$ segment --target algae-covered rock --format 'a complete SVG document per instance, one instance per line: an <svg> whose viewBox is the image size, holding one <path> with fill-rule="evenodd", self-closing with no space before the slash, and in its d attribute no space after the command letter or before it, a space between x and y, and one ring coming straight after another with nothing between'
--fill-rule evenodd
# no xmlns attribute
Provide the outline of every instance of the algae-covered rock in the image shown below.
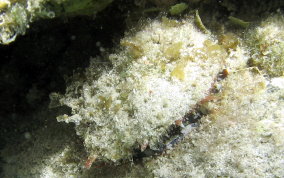
<svg viewBox="0 0 284 178"><path fill-rule="evenodd" d="M226 26L222 26L220 31L213 31L207 23L203 24L197 13L199 25L191 16L194 10L186 17L179 16L180 20L175 20L164 17L149 20L145 23L138 23L139 28L127 33L110 55L97 43L103 53L101 57L91 57L89 66L84 73L75 72L73 78L69 78L65 95L56 93L50 94L52 107L65 106L56 109L61 109L65 112L56 119L62 123L55 123L49 120L56 118L44 117L45 113L40 113L34 117L51 122L34 131L23 133L21 142L8 144L5 149L1 151L2 167L1 177L204 177L283 177L284 127L284 80L281 73L283 64L278 62L282 60L282 33L274 28L282 29L283 16L273 16L249 32L246 39L240 39L237 35L244 32L236 29L228 33ZM49 1L47 9L35 8L30 11L20 3L11 3L7 0L0 1L4 16L7 12L15 13L10 22L18 20L23 26L13 25L13 29L21 28L34 19L57 16L86 15L93 10L81 10L87 7L95 8L86 1ZM196 127L190 130L186 124L188 115L199 119ZM155 5L163 7L171 5L174 1L152 0ZM36 87L26 98L30 103L38 99L33 97ZM34 18L29 15L31 11L43 14ZM34 6L42 7L42 1L33 1ZM189 2L198 2L198 0L189 0ZM167 147L166 143L174 143ZM62 6L67 7L63 12ZM210 18L205 15L202 19ZM25 14L17 16L20 12ZM270 24L274 26L267 28Z"/></svg>
<svg viewBox="0 0 284 178"><path fill-rule="evenodd" d="M181 21L169 20L175 22L176 26L169 26L165 19L152 21L136 34L128 36L121 40L122 50L115 54L111 54L108 58L113 67L99 68L100 62L98 58L92 59L84 80L74 80L73 84L69 86L65 95L59 102L72 108L72 116L65 115L58 117L59 121L75 123L77 133L84 140L84 144L89 155L103 160L116 162L123 159L131 159L133 155L133 149L143 150L147 147L158 151L162 136L166 134L169 127L174 124L176 120L181 119L188 112L193 109L199 101L206 97L219 72L225 67L230 69L233 65L232 61L238 61L239 66L245 65L247 58L240 46L228 51L223 45L219 45L217 40L212 36L203 33L196 28L193 19L188 18Z"/></svg>
<svg viewBox="0 0 284 178"><path fill-rule="evenodd" d="M252 176L263 177L282 177L284 173L283 169L284 163L283 153L284 149L284 144L283 140L284 132L283 126L284 122L284 101L278 97L283 97L284 90L276 85L266 81L262 75L256 74L251 69L244 69L229 74L227 78L222 82L222 93L215 95L215 100L207 104L210 114L202 118L200 128L194 130L175 148L169 151L164 155L156 158L145 160L145 165L154 175L154 177L248 177Z"/></svg>
<svg viewBox="0 0 284 178"><path fill-rule="evenodd" d="M260 26L257 27L248 32L249 34L248 43L251 50L251 59L248 65L260 67L258 68L265 71L268 74L273 77L282 76L284 75L284 20L283 15L278 14L270 17L265 20L261 22Z"/></svg>
<svg viewBox="0 0 284 178"><path fill-rule="evenodd" d="M14 41L19 34L23 35L29 27L31 23L39 19L46 18L51 18L63 16L92 15L102 10L110 4L113 0L50 0L25 0L21 1L17 0L0 0L0 13L1 11L0 20L0 44L8 44Z"/></svg>

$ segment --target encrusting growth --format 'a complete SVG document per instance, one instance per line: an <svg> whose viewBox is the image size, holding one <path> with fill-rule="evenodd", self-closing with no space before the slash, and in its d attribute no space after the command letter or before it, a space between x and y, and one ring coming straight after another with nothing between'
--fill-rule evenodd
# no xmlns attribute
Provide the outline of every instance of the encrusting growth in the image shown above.
<svg viewBox="0 0 284 178"><path fill-rule="evenodd" d="M120 41L123 50L109 56L112 67L98 67L98 58L91 59L91 64L85 73L87 79L74 81L68 88L64 97L60 99L61 104L69 106L72 110L72 116L59 116L58 121L75 123L77 134L83 138L86 149L90 156L97 156L97 160L111 161L115 162L125 159L132 159L134 149L144 150L148 147L154 150L158 148L161 137L167 133L168 128L187 113L200 101L207 96L219 72L226 68L234 68L238 60L238 67L246 64L246 58L245 51L236 45L224 46L214 37L199 31L194 24L194 19L189 18L179 21L168 19L164 17L162 21L158 20L151 21L144 29L134 35L129 35Z"/></svg>
<svg viewBox="0 0 284 178"><path fill-rule="evenodd" d="M283 97L284 91L284 85L276 85L271 82L266 81L260 73L256 73L254 68L238 70L230 73L226 79L221 82L222 92L216 94L217 100L212 101L205 106L211 113L201 119L200 127L189 134L175 149L168 151L166 155L151 159L145 160L145 165L154 175L154 177L222 177L226 176L237 177L248 177L252 175L262 177L282 177L284 174L283 169L283 162L284 140L283 142L284 131L283 127L284 121L284 101L278 97ZM284 82L283 78L278 80Z"/></svg>
<svg viewBox="0 0 284 178"><path fill-rule="evenodd" d="M196 177L283 177L284 126L284 99L283 56L283 17L277 16L268 17L260 26L255 27L251 26L245 39L238 38L237 33L227 32L214 36L215 32L205 33L208 29L197 24L194 18L187 17L179 21L163 17L158 20L150 20L139 30L129 33L120 42L120 46L116 48L116 53L102 57L91 58L91 62L84 75L75 73L64 95L56 93L50 95L52 101L50 105L54 107L66 105L73 111L57 117L57 121L75 124L76 135L72 126L68 127L63 123L50 123L47 127L31 133L28 140L14 149L12 145L3 150L1 155L5 163L3 167L4 177L106 177ZM167 151L160 155L139 157L139 164L132 160L137 158L135 154L138 149L144 155L148 151L159 150L162 144ZM184 120L189 115L199 117L198 127ZM180 133L170 133L173 125L180 129ZM35 117L43 117L45 113L40 113ZM175 139L162 140L171 136ZM200 17L198 23L202 23Z"/></svg>
<svg viewBox="0 0 284 178"><path fill-rule="evenodd" d="M0 0L0 44L8 44L14 41L18 35L23 35L29 27L31 23L39 19L48 18L72 16L85 15L93 15L98 12L102 10L110 4L113 0Z"/></svg>
<svg viewBox="0 0 284 178"><path fill-rule="evenodd" d="M273 16L272 16L261 22L260 26L256 28L249 31L247 36L249 37L247 42L251 49L251 58L248 65L255 66L263 70L268 74L273 77L284 76L284 19L283 15L279 14Z"/></svg>

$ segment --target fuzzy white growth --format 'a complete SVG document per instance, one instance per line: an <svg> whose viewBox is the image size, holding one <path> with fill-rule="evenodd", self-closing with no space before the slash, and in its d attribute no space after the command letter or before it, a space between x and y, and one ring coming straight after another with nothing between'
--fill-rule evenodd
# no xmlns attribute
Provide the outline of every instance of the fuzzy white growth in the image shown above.
<svg viewBox="0 0 284 178"><path fill-rule="evenodd" d="M284 74L284 19L283 15L279 14L270 17L262 22L260 26L250 31L249 32L248 44L251 48L252 57L251 62L250 60L251 65L257 66L261 69L268 73L271 77L283 76Z"/></svg>
<svg viewBox="0 0 284 178"><path fill-rule="evenodd" d="M60 102L72 108L73 114L69 117L58 117L58 121L74 122L76 125L77 134L83 137L87 151L92 155L97 155L102 159L115 161L130 158L132 154L132 150L147 142L151 148L155 148L161 136L165 134L168 128L175 120L180 119L193 108L195 104L207 95L209 90L217 75L225 66L231 68L226 63L238 57L237 53L244 55L239 48L229 56L226 50L211 37L202 33L196 29L190 18L180 22L163 18L162 21L154 21L148 24L144 29L132 36L128 36L121 41L121 44L125 49L116 54L110 55L109 59L113 65L112 69L103 71L99 74L96 59L92 59L92 63L86 73L87 82L82 82L78 81L69 87L65 96ZM77 91L79 85L83 87ZM244 62L246 58L242 58Z"/></svg>
<svg viewBox="0 0 284 178"><path fill-rule="evenodd" d="M15 40L18 34L25 34L26 28L28 28L30 23L39 17L43 17L50 18L55 16L53 15L51 16L52 13L55 14L51 11L47 11L43 4L47 1L45 0L29 0L17 2L18 1L2 1L4 0L0 1L0 11L2 12L0 16L0 22L1 20L0 29L0 43L3 44L8 44ZM4 2L8 3L6 7L1 7Z"/></svg>
<svg viewBox="0 0 284 178"><path fill-rule="evenodd" d="M284 174L283 170L284 162L283 154L284 150L284 143L283 139L284 133L284 100L278 98L283 96L284 90L265 88L266 82L262 76L251 73L249 70L243 70L230 75L223 83L223 92L218 96L222 99L209 105L212 114L203 118L199 129L190 134L183 143L179 144L177 148L171 152L168 156L161 157L156 160L147 163L149 167L157 177L219 177L217 176L244 177L254 176L261 177L282 177Z"/></svg>
<svg viewBox="0 0 284 178"><path fill-rule="evenodd" d="M247 68L246 64L248 58L244 49L237 44L231 35L225 36L219 43L212 37L203 34L196 29L189 18L181 22L163 18L162 21L153 21L135 35L124 38L121 42L123 49L109 58L114 68L105 68L99 67L100 62L98 58L92 59L84 80L74 80L67 90L65 97L61 99L62 103L72 108L72 116L65 115L58 117L59 121L75 123L77 134L83 138L85 148L89 155L84 154L78 146L82 145L74 141L73 129L67 131L60 125L54 125L48 130L43 129L31 134L31 139L26 140L23 144L16 147L7 146L2 155L5 162L3 168L4 176L9 177L112 177L178 177L283 177L284 155L284 83L283 77L264 79L256 68ZM88 156L98 156L99 159L115 161L131 157L133 148L145 149L148 144L151 148L155 148L160 137L175 120L180 119L187 112L193 109L196 103L205 98L218 72L222 71L225 67L228 72L228 77L218 84L219 93L214 96L214 100L203 105L210 113L201 119L200 127L192 130L190 126L186 127L182 132L185 136L184 140L168 151L166 155L161 155L155 158L145 158L143 166L131 163L121 166L107 166L99 171L95 168L88 170L81 170Z"/></svg>
<svg viewBox="0 0 284 178"><path fill-rule="evenodd" d="M94 13L104 9L106 6L112 2L112 0L107 0L103 1L99 0L82 0L84 1L77 0L0 0L0 44L8 44L12 42L16 39L17 35L24 35L27 29L31 23L39 19L44 18L53 18L56 16L67 16L80 15L81 12L85 15ZM83 9L88 9L87 13ZM65 9L63 10L59 9Z"/></svg>
<svg viewBox="0 0 284 178"><path fill-rule="evenodd" d="M271 81L271 85L275 87L277 87L281 89L284 89L284 77L279 77L277 78L272 78Z"/></svg>

